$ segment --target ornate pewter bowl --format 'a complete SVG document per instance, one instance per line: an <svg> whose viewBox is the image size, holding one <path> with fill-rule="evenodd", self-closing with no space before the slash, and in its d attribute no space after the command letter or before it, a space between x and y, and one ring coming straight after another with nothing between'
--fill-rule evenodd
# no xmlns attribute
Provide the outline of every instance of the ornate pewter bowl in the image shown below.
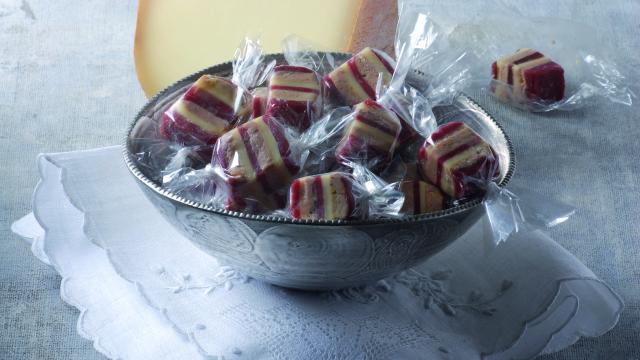
<svg viewBox="0 0 640 360"><path fill-rule="evenodd" d="M231 63L225 63L208 68L184 78L160 92L144 106L128 129L124 150L125 162L146 196L171 224L205 252L257 279L285 287L315 290L334 289L371 283L421 263L453 242L469 229L483 215L482 198L473 199L456 207L437 212L398 219L385 219L350 221L304 221L278 217L234 212L212 207L186 199L162 188L149 167L136 154L147 151L163 151L160 142L140 141L141 138L157 137L157 124L155 119L198 78L205 73L226 76L231 73ZM502 174L499 186L505 186L514 172L515 160L511 143L499 124L479 106L468 97L460 95L451 106L434 108L439 124L465 117L473 117L482 128L477 129L499 153ZM267 55L269 59L283 60L282 55ZM336 59L346 59L348 55L335 53Z"/></svg>

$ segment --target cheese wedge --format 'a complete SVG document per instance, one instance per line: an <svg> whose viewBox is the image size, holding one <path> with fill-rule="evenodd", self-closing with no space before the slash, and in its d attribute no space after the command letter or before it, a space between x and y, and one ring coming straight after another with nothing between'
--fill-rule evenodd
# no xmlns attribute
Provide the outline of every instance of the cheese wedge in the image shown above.
<svg viewBox="0 0 640 360"><path fill-rule="evenodd" d="M236 50L246 36L259 37L267 53L282 52L282 39L294 34L309 41L319 50L356 52L368 44L385 49L392 48L397 12L396 0L245 0L191 0L187 2L179 0L139 0L134 49L135 64L138 78L147 96L152 96L175 81L202 68L231 60ZM383 23L371 23L372 19L384 19Z"/></svg>

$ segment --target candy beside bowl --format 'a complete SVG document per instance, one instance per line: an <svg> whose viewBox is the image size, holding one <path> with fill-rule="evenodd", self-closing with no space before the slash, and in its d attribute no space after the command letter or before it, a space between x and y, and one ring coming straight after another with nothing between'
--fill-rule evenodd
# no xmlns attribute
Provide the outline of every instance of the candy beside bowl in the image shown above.
<svg viewBox="0 0 640 360"><path fill-rule="evenodd" d="M211 67L183 79L159 93L145 105L131 125L127 134L124 153L127 166L146 196L171 224L205 252L257 279L285 287L315 290L334 289L371 283L418 264L435 254L457 239L484 214L480 198L472 199L453 208L421 215L409 216L399 219L388 219L341 221L297 220L279 217L235 212L212 207L186 199L161 187L159 183L152 180L151 169L140 164L136 154L146 151L149 144L136 139L153 137L158 130L155 121L188 87L203 74L229 76L232 64L226 63ZM449 106L434 109L439 124L454 121L464 116L474 117L474 121L482 125L483 137L489 141L498 154L501 167L500 187L506 185L514 171L515 161L510 141L496 121L468 97L461 95ZM283 62L282 55L267 55L279 62ZM346 59L347 54L332 54L339 59Z"/></svg>

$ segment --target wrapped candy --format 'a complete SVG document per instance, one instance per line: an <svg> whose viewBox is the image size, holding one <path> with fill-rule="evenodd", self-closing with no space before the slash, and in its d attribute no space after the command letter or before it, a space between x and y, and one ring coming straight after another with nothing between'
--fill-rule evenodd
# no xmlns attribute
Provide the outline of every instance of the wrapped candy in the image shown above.
<svg viewBox="0 0 640 360"><path fill-rule="evenodd" d="M355 198L353 192L353 180L349 174L338 172L331 172L325 174L308 176L296 179L290 187L289 204L290 215L295 219L304 219L315 220L319 219L328 220L348 219L353 217L356 206Z"/></svg>
<svg viewBox="0 0 640 360"><path fill-rule="evenodd" d="M186 146L205 145L213 145L220 136L237 124L245 121L250 116L250 98L232 82L225 78L209 75L203 75L164 113L160 122L160 133L163 138Z"/></svg>
<svg viewBox="0 0 640 360"><path fill-rule="evenodd" d="M477 192L481 183L497 178L499 174L499 167L498 160L491 146L466 124L462 122L451 122L439 127L429 138L420 149L418 159L423 176L438 187L445 193L453 198L458 199L472 195Z"/></svg>
<svg viewBox="0 0 640 360"><path fill-rule="evenodd" d="M442 1L436 8L423 0L399 0L399 18L396 37L396 55L402 45L416 45L417 50L411 66L425 76L411 77L417 87L422 90L433 105L450 104L458 92L473 93L479 90L488 90L500 100L514 106L530 112L567 111L593 106L603 100L614 104L633 105L635 66L618 58L618 46L600 29L578 19L569 20L558 17L529 16L532 9L527 2L505 6L504 1L492 0L480 2L468 14L483 13L482 17L461 15L456 6ZM509 80L509 68L512 68L512 76Z"/></svg>
<svg viewBox="0 0 640 360"><path fill-rule="evenodd" d="M387 55L379 50L367 47L355 55L345 63L337 67L330 73L324 77L323 81L332 97L347 105L354 105L368 99L376 99L376 89L378 85L379 77L381 77L381 85L386 86L390 81L394 68L390 60Z"/></svg>
<svg viewBox="0 0 640 360"><path fill-rule="evenodd" d="M283 126L272 118L259 117L237 127L222 136L216 144L212 161L221 191L220 195L225 203L226 208L230 210L248 210L256 212L263 212L283 207L284 195L281 190L289 186L294 176L299 170L293 155Z"/></svg>
<svg viewBox="0 0 640 360"><path fill-rule="evenodd" d="M401 123L396 114L370 99L355 106L351 121L346 128L342 139L338 145L335 152L337 161L345 166L353 162L366 164L371 168L381 168L387 165L393 156L401 129Z"/></svg>
<svg viewBox="0 0 640 360"><path fill-rule="evenodd" d="M273 74L269 80L268 95L268 99L265 112L265 117L274 117L280 119L299 130L304 130L308 128L322 110L322 97L321 88L318 76L314 71L306 67L285 65L275 66Z"/></svg>
<svg viewBox="0 0 640 360"><path fill-rule="evenodd" d="M256 118L264 115L266 110L268 97L268 87L257 87L252 92L252 118Z"/></svg>
<svg viewBox="0 0 640 360"><path fill-rule="evenodd" d="M404 181L400 183L399 188L404 195L404 202L400 212L409 215L413 215L427 213L441 210L446 208L446 196L435 186L426 182L418 180L414 180L412 181Z"/></svg>
<svg viewBox="0 0 640 360"><path fill-rule="evenodd" d="M563 68L539 52L531 49L523 48L494 62L491 67L493 79L500 83L493 84L492 89L495 95L502 100L528 101L528 100L548 102L561 101L564 96L565 84Z"/></svg>

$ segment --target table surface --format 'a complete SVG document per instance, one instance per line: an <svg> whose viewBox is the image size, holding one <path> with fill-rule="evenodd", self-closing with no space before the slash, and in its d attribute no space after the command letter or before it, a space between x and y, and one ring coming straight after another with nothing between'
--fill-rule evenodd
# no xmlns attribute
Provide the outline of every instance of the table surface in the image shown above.
<svg viewBox="0 0 640 360"><path fill-rule="evenodd" d="M32 257L28 246L9 230L10 223L29 212L31 193L38 180L35 162L37 153L78 150L119 143L128 123L145 100L134 73L132 49L136 4L131 1L84 0L0 0L0 177L0 353L0 358L23 359L82 359L103 358L76 332L77 310L61 301L59 296L60 278L55 271ZM640 359L640 212L637 206L640 201L640 131L638 125L639 106L626 107L608 104L588 110L539 116L507 108L478 93L478 101L504 124L515 145L519 163L513 183L529 187L577 206L578 212L569 222L553 229L550 234L615 289L627 303L619 324L603 337L581 340L566 350L542 357L548 359ZM619 55L626 59L637 58L640 42L640 1L568 1L561 4L547 0L548 10L556 15L588 22L602 30L619 48Z"/></svg>

